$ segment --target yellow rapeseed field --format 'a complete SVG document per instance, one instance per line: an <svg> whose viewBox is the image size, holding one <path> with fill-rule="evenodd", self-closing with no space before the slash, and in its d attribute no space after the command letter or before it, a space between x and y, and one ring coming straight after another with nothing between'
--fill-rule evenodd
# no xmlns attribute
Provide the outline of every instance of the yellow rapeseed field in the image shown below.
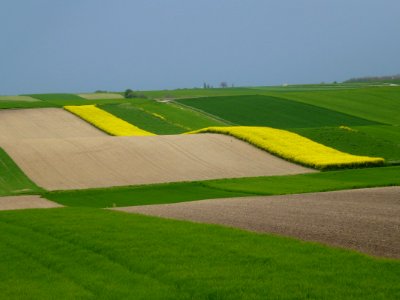
<svg viewBox="0 0 400 300"><path fill-rule="evenodd" d="M82 106L64 106L64 109L76 115L95 126L104 131L112 135L117 136L147 136L154 135L153 133L143 130L113 115L99 108L94 105L84 105Z"/></svg>
<svg viewBox="0 0 400 300"><path fill-rule="evenodd" d="M250 143L273 154L281 157L287 160L318 169L324 169L346 167L353 167L375 165L379 165L384 163L384 159L376 157L359 156L341 152L313 141L309 139L288 131L266 127L234 126L236 127L209 127L188 133L217 133L230 135Z"/></svg>
<svg viewBox="0 0 400 300"><path fill-rule="evenodd" d="M384 159L377 157L359 156L345 153L318 143L297 134L284 130L267 127L238 126L232 127L210 127L190 132L188 133L216 133L229 135L240 139L280 157L293 162L318 169L328 169L346 167L354 167L379 165L384 163ZM104 131L115 136L147 136L155 134L141 129L93 105L84 105L82 106L65 106L64 108Z"/></svg>

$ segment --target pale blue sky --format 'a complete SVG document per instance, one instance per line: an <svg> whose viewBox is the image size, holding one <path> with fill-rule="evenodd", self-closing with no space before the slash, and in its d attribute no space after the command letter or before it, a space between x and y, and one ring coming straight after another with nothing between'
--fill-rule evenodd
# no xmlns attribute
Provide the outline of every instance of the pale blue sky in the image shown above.
<svg viewBox="0 0 400 300"><path fill-rule="evenodd" d="M400 73L400 0L394 0L168 0L0 0L0 94L17 94L41 92L80 92L96 90L158 89L201 86L204 81L214 85L224 80L239 86L248 85L273 85L285 83L312 83L340 81L356 76L375 75L388 75Z"/></svg>

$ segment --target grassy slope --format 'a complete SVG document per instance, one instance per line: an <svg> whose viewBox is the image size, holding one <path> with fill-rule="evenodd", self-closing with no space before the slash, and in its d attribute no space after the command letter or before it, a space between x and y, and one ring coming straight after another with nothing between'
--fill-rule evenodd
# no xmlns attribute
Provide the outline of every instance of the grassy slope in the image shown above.
<svg viewBox="0 0 400 300"><path fill-rule="evenodd" d="M214 198L235 197L250 195L270 195L311 192L391 185L400 185L400 166L393 167L362 169L355 169L296 175L229 179L179 183L161 184L103 189L49 192L43 195L47 198L67 206L98 207L127 206L151 204L171 203Z"/></svg>
<svg viewBox="0 0 400 300"><path fill-rule="evenodd" d="M127 206L153 204L173 203L213 198L235 197L248 195L247 193L233 192L211 188L200 182L187 182L183 183L176 183L148 185L125 187L104 188L83 190L67 191L50 192L43 194L46 198L57 202L67 206L88 207L96 207L101 208L117 206Z"/></svg>
<svg viewBox="0 0 400 300"><path fill-rule="evenodd" d="M111 104L101 105L98 107L140 128L153 133L158 134L177 134L185 132L185 128L179 126L169 122L165 119L160 118L153 115L140 108L129 103L124 103L120 104Z"/></svg>
<svg viewBox="0 0 400 300"><path fill-rule="evenodd" d="M183 89L169 90L147 91L141 91L140 93L152 98L182 98L201 97L216 96L239 95L243 95L256 94L260 92L256 90L251 88L242 88L224 88L202 89Z"/></svg>
<svg viewBox="0 0 400 300"><path fill-rule="evenodd" d="M400 142L396 143L388 139L384 139L378 136L374 136L363 131L364 126L360 126L359 129L353 129L354 131L343 129L336 127L308 128L300 128L290 129L290 130L317 142L350 154L375 157L383 157L388 162L396 162L400 161Z"/></svg>
<svg viewBox="0 0 400 300"><path fill-rule="evenodd" d="M47 103L47 105L51 105L55 106L60 107L67 105L77 105L98 104L115 103L119 103L128 102L124 99L102 99L90 100L82 98L75 94L64 94L61 93L57 94L35 94L29 95L36 98L42 100L43 103Z"/></svg>
<svg viewBox="0 0 400 300"><path fill-rule="evenodd" d="M57 105L48 102L42 101L29 102L25 101L0 101L0 109L12 109L16 108L20 109L35 108L53 107L57 107Z"/></svg>
<svg viewBox="0 0 400 300"><path fill-rule="evenodd" d="M303 92L290 92L284 91L279 93L267 92L269 94L281 97L330 109L375 121L388 124L400 125L400 100L400 87L364 87L364 88L344 90L311 91Z"/></svg>
<svg viewBox="0 0 400 300"><path fill-rule="evenodd" d="M94 209L61 208L46 210L32 210L0 213L0 287L3 297L9 299L164 299L379 299L394 299L400 297L398 282L400 274L400 262L391 260L375 259L349 251L341 250L281 237L251 233L223 227L162 219Z"/></svg>
<svg viewBox="0 0 400 300"><path fill-rule="evenodd" d="M251 95L249 96L223 97L215 97L201 98L177 100L178 103L182 103L196 108L217 116L223 119L238 125L261 126L268 126L276 128L316 127L325 126L354 125L372 125L374 122L311 105L269 96Z"/></svg>
<svg viewBox="0 0 400 300"><path fill-rule="evenodd" d="M173 103L162 103L151 100L133 100L132 102L135 106L144 110L150 113L156 113L164 117L169 123L174 124L180 127L183 127L186 131L198 129L210 126L223 126L227 124L215 119L196 111L179 106Z"/></svg>
<svg viewBox="0 0 400 300"><path fill-rule="evenodd" d="M20 169L13 161L4 150L0 148L0 196L13 195L31 193L38 193L43 191L33 183Z"/></svg>
<svg viewBox="0 0 400 300"><path fill-rule="evenodd" d="M380 126L377 125L373 126L362 126L356 127L354 128L369 135L380 139L384 139L392 142L398 145L400 145L400 126Z"/></svg>

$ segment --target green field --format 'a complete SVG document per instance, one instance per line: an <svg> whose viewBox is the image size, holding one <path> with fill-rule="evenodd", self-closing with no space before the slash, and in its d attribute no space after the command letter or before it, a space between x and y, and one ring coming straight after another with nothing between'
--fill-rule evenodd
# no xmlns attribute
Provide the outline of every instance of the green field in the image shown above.
<svg viewBox="0 0 400 300"><path fill-rule="evenodd" d="M42 102L53 106L60 107L68 105L83 105L98 104L117 103L121 103L126 102L126 99L99 99L89 100L81 97L75 94L57 93L51 94L36 94L28 95L41 100Z"/></svg>
<svg viewBox="0 0 400 300"><path fill-rule="evenodd" d="M134 105L130 103L123 103L121 104L107 104L98 106L102 109L105 110L114 115L140 128L153 133L158 134L178 134L187 131L186 128L182 127L175 123L169 122L163 116L154 114L146 111L137 105Z"/></svg>
<svg viewBox="0 0 400 300"><path fill-rule="evenodd" d="M296 92L269 93L274 95L303 103L314 105L363 118L373 121L387 124L400 125L400 87L364 87L359 89L318 91Z"/></svg>
<svg viewBox="0 0 400 300"><path fill-rule="evenodd" d="M273 195L314 192L380 186L400 185L400 166L363 169L354 169L295 175L245 178L213 180L205 181L147 185L139 186L67 191L60 191L44 193L44 197L66 206L89 207L95 207L99 208L153 204L173 203L205 199L257 195Z"/></svg>
<svg viewBox="0 0 400 300"><path fill-rule="evenodd" d="M392 142L398 145L400 145L400 126L359 126L361 127L356 127L354 128L369 135L378 138L387 140Z"/></svg>
<svg viewBox="0 0 400 300"><path fill-rule="evenodd" d="M0 148L0 196L12 195L23 194L36 194L43 191L33 183L21 170L8 155L4 150Z"/></svg>
<svg viewBox="0 0 400 300"><path fill-rule="evenodd" d="M372 168L338 170L296 175L228 179L63 191L45 191L33 184L4 151L0 149L0 195L39 194L48 199L63 204L65 208L0 212L0 298L9 299L358 299L400 299L400 261L373 257L355 252L292 239L203 224L169 220L106 210L101 208L154 204L163 204L217 198L301 193L384 186L400 185L400 141L400 87L372 87L364 83L349 83L213 89L182 89L167 91L144 91L143 94L152 99L114 99L86 100L74 94L41 94L29 95L39 100L34 102L5 99L0 101L0 108L30 108L96 104L101 108L143 129L158 134L177 134L212 126L228 126L232 124L275 127L289 130L336 149L353 154L384 157L389 166Z"/></svg>
<svg viewBox="0 0 400 300"><path fill-rule="evenodd" d="M198 97L219 96L243 95L256 94L260 93L252 88L238 87L236 88L213 88L205 89L201 88L185 89L165 90L151 91L141 91L139 92L150 98L162 99L181 98L194 98Z"/></svg>
<svg viewBox="0 0 400 300"><path fill-rule="evenodd" d="M54 104L49 102L43 101L37 100L39 101L9 101L3 100L5 101L0 101L0 109L22 109L37 108L56 107L58 106Z"/></svg>
<svg viewBox="0 0 400 300"><path fill-rule="evenodd" d="M380 135L373 135L368 133L368 128L364 133L363 126L359 126L361 127L344 129L339 127L305 128L295 128L290 130L317 142L348 153L356 155L376 157L383 157L387 163L396 162L400 162L400 143L388 138L382 138L386 136L385 132ZM365 126L370 129L376 127L370 126ZM376 128L382 128L377 126Z"/></svg>
<svg viewBox="0 0 400 300"><path fill-rule="evenodd" d="M2 298L7 299L216 299L395 299L400 296L398 281L400 274L400 261L372 258L351 251L341 250L281 237L247 232L223 227L162 219L101 210L74 208L0 212L0 286Z"/></svg>
<svg viewBox="0 0 400 300"><path fill-rule="evenodd" d="M30 96L43 101L49 101L47 102L58 101L85 101L87 100L75 94L59 93L55 93L53 94L32 94L28 96Z"/></svg>
<svg viewBox="0 0 400 300"><path fill-rule="evenodd" d="M221 97L213 97L176 100L178 102L201 110L237 125L258 126L267 126L277 128L294 128L351 125L371 125L376 123L371 121L311 105L301 103L274 97L257 95L251 95L249 96Z"/></svg>
<svg viewBox="0 0 400 300"><path fill-rule="evenodd" d="M152 114L156 114L163 117L167 122L183 128L187 131L189 130L193 130L210 126L223 126L227 125L227 124L218 120L211 116L211 117L200 112L168 102L166 103L143 99L144 100L133 100L131 103L136 107L142 109L148 113Z"/></svg>

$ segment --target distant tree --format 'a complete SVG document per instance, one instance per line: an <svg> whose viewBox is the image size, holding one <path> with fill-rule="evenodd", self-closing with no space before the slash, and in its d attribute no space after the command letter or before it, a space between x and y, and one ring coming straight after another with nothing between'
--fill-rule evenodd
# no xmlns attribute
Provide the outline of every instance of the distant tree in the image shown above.
<svg viewBox="0 0 400 300"><path fill-rule="evenodd" d="M124 93L124 97L127 98L135 98L136 96L137 95L133 92L134 91L130 89L126 89Z"/></svg>
<svg viewBox="0 0 400 300"><path fill-rule="evenodd" d="M102 90L96 90L95 93L108 93L108 91Z"/></svg>
<svg viewBox="0 0 400 300"><path fill-rule="evenodd" d="M228 84L225 82L221 82L220 85L221 88L227 88Z"/></svg>
<svg viewBox="0 0 400 300"><path fill-rule="evenodd" d="M207 87L207 85L204 81L203 85L203 89L206 89Z"/></svg>

